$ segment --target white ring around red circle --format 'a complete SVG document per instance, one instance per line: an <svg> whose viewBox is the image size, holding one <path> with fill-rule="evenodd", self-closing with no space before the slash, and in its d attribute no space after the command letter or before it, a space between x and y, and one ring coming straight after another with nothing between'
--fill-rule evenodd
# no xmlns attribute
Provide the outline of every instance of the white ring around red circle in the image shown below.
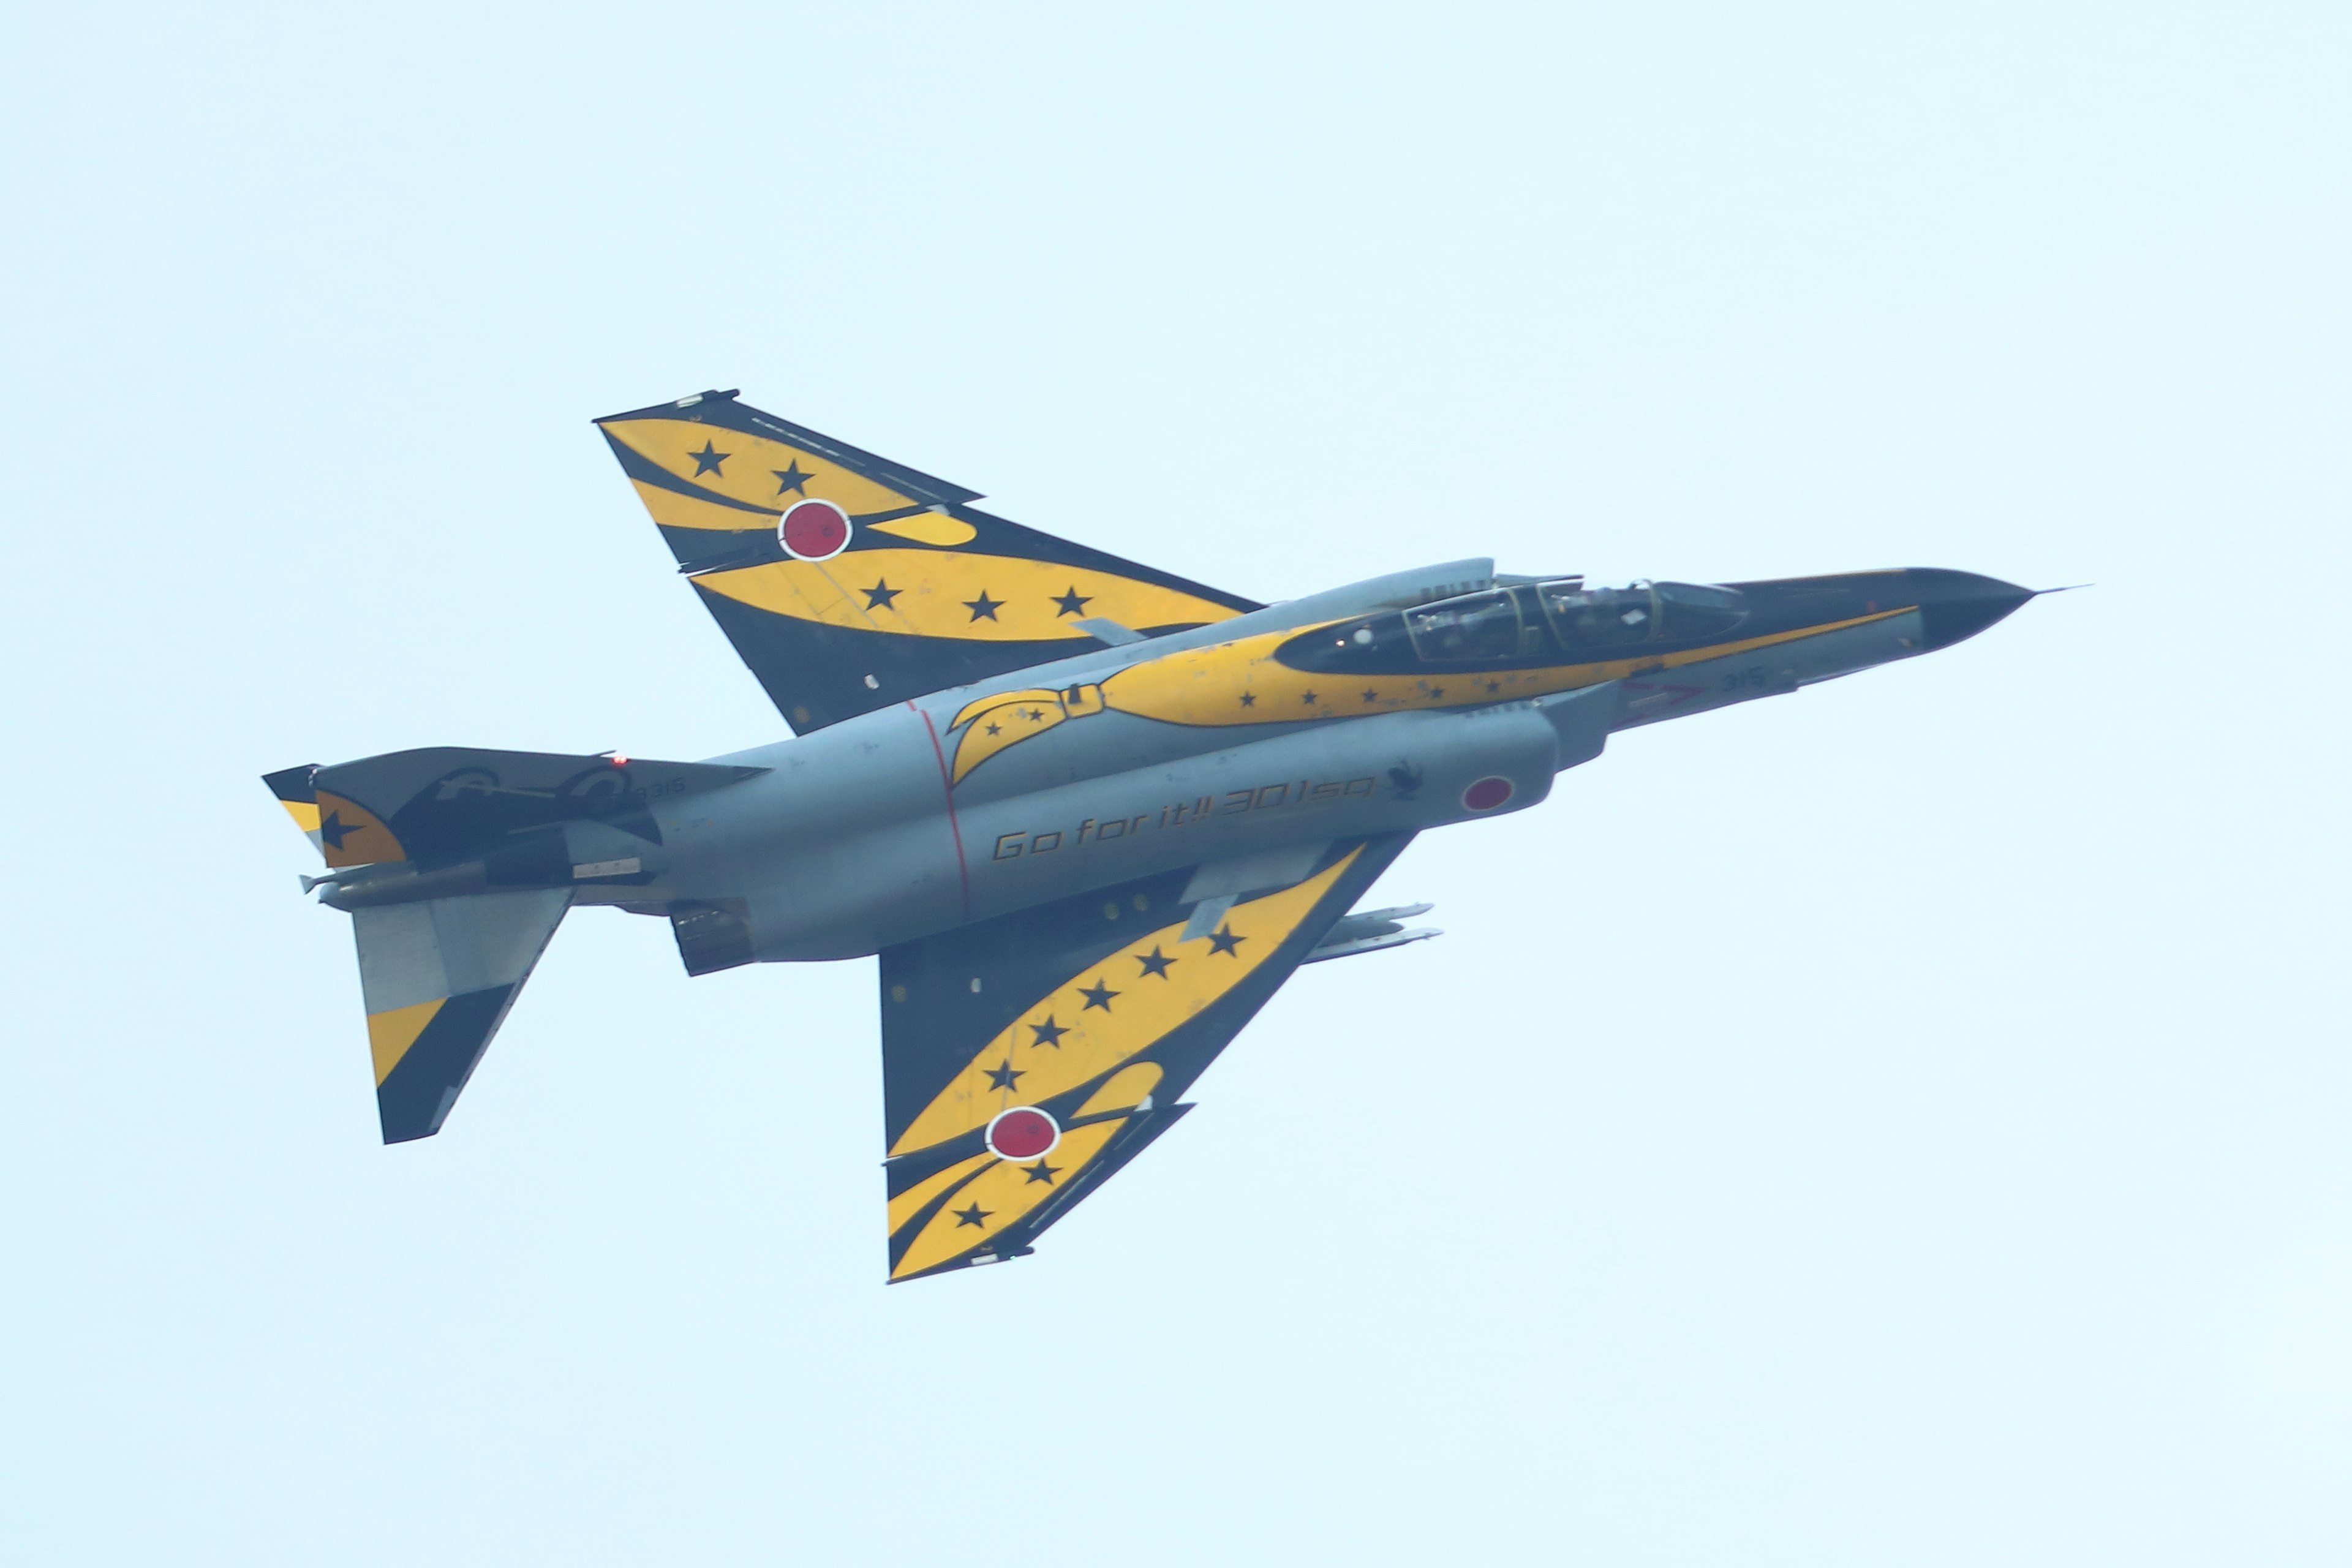
<svg viewBox="0 0 2352 1568"><path fill-rule="evenodd" d="M1460 797L1465 809L1475 812L1494 811L1507 805L1516 795L1516 785L1510 779L1497 775L1489 775L1475 781L1464 789ZM1500 786L1501 794L1483 805L1472 800L1474 795L1487 790L1490 786Z"/></svg>
<svg viewBox="0 0 2352 1568"><path fill-rule="evenodd" d="M1056 1119L1040 1108L1034 1106L1009 1107L991 1119L983 1133L983 1143L990 1152L1009 1163L1024 1163L1046 1158L1057 1148L1062 1136L1062 1130ZM1053 1133L1052 1139L1044 1150L1035 1152L1017 1155L1007 1153L998 1149L995 1141L996 1125L1009 1115L1032 1114L1043 1119Z"/></svg>
<svg viewBox="0 0 2352 1568"><path fill-rule="evenodd" d="M846 549L854 531L854 524L845 510L836 503L822 498L805 498L794 502L778 516L776 531L780 546L793 559L807 561L831 560ZM821 508L833 513L840 522L842 530L841 541L833 550L820 553L806 553L794 547L786 533L787 521L796 513L810 507Z"/></svg>

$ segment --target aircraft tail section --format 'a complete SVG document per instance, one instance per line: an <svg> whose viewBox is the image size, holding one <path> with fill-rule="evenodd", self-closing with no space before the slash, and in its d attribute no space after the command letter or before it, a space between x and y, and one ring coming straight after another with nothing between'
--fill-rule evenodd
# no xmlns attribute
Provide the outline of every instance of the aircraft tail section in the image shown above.
<svg viewBox="0 0 2352 1568"><path fill-rule="evenodd" d="M388 1144L436 1134L566 911L572 897L568 888L499 892L357 909L352 915L383 1137Z"/></svg>
<svg viewBox="0 0 2352 1568"><path fill-rule="evenodd" d="M265 775L265 783L324 857L331 871L304 884L352 918L383 1139L395 1143L436 1133L580 889L642 886L657 873L664 838L652 805L724 787L768 771L758 767L446 747L394 752L329 767L297 767Z"/></svg>
<svg viewBox="0 0 2352 1568"><path fill-rule="evenodd" d="M584 755L436 747L388 753L333 766L292 768L265 775L264 781L335 870L406 864L420 869L488 859L496 881L563 881L575 873L553 863L566 849L594 842L614 850L592 860L627 858L635 847L662 841L649 805L727 786L769 771L760 767L634 759L609 753Z"/></svg>

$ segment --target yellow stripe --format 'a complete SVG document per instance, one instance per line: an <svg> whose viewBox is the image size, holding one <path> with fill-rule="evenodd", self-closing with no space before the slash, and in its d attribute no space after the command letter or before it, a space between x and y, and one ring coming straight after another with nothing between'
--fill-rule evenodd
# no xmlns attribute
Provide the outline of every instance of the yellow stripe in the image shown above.
<svg viewBox="0 0 2352 1568"><path fill-rule="evenodd" d="M706 574L693 579L698 586L770 613L835 626L978 641L1078 640L1089 637L1074 621L1100 616L1135 628L1230 619L1236 612L1191 595L1097 571L1011 556L887 548L856 551L823 562L784 561ZM1065 608L1074 593L1081 602L1075 615Z"/></svg>
<svg viewBox="0 0 2352 1568"><path fill-rule="evenodd" d="M1412 675L1359 675L1300 670L1276 661L1274 651L1299 631L1276 632L1173 654L1121 670L1103 682L1105 702L1116 710L1177 723L1205 726L1264 723L1488 703L1537 697L1748 652L1905 614L1911 605L1876 614L1675 652L1517 670L1431 667Z"/></svg>
<svg viewBox="0 0 2352 1568"><path fill-rule="evenodd" d="M654 521L662 527L718 531L752 531L763 534L773 534L780 513L747 511L704 499L686 495L641 480L631 480Z"/></svg>
<svg viewBox="0 0 2352 1568"><path fill-rule="evenodd" d="M318 831L320 820L320 809L315 801L280 801L299 828L307 834Z"/></svg>
<svg viewBox="0 0 2352 1568"><path fill-rule="evenodd" d="M983 1152L947 1167L889 1199L887 1206L887 1234L894 1235L938 1194L982 1165L994 1160L995 1156Z"/></svg>
<svg viewBox="0 0 2352 1568"><path fill-rule="evenodd" d="M1756 650L1905 614L1912 605L1850 619L1666 654L1517 670L1433 668L1412 675L1363 675L1302 671L1276 660L1275 653L1299 630L1280 631L1163 656L1119 671L1085 690L1080 706L1056 710L1056 693L1026 690L976 700L956 715L957 726L1003 703L1041 701L1042 721L1028 721L1024 708L1017 725L998 716L996 735L976 721L957 736L952 780L960 782L983 761L1069 717L1107 710L1192 726L1240 725L1357 717L1402 710L1454 708L1534 698Z"/></svg>
<svg viewBox="0 0 2352 1568"><path fill-rule="evenodd" d="M376 1084L383 1085L446 1002L446 998L438 998L368 1016L367 1023Z"/></svg>
<svg viewBox="0 0 2352 1568"><path fill-rule="evenodd" d="M777 510L803 498L832 500L852 514L893 510L917 503L917 499L852 472L839 465L783 442L685 420L646 418L605 423L602 429L667 472L713 494ZM780 480L778 473L794 471L808 477L796 487ZM725 455L714 462L693 456L703 451Z"/></svg>
<svg viewBox="0 0 2352 1568"><path fill-rule="evenodd" d="M1240 940L1232 952L1216 952L1209 937L1183 942L1183 921L1161 927L1081 971L1040 998L983 1047L909 1126L890 1151L894 1156L935 1144L986 1124L996 1113L1014 1104L1034 1104L1085 1084L1120 1066L1220 1000L1270 956L1361 853L1359 847L1318 875L1286 890L1234 906L1223 928ZM1174 960L1164 977L1145 973L1139 960L1156 950ZM1013 1091L994 1088L988 1075L1008 1067L1018 1072ZM1086 992L1101 985L1113 993L1107 1007L1089 1005ZM1061 1031L1053 1044L1039 1044L1034 1026L1049 1024Z"/></svg>
<svg viewBox="0 0 2352 1568"><path fill-rule="evenodd" d="M977 536L977 530L971 524L943 515L928 513L918 516L862 525L877 531L944 548L957 547L969 542Z"/></svg>

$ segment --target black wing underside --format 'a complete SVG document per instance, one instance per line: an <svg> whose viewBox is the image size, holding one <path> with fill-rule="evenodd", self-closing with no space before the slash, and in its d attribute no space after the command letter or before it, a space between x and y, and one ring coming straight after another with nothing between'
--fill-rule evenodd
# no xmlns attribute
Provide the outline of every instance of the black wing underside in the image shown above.
<svg viewBox="0 0 2352 1568"><path fill-rule="evenodd" d="M749 407L730 393L714 392L596 421L696 592L797 733L920 695L998 676L1101 646L1082 622L1107 622L1149 636L1194 626L1261 607L1255 602L1006 521L971 507L978 494ZM827 559L795 558L779 540L780 519L808 500L834 503L850 524L847 546Z"/></svg>
<svg viewBox="0 0 2352 1568"><path fill-rule="evenodd" d="M1040 1235L1192 1109L1179 1099L1410 841L1409 833L1335 842L1303 880L1218 907L1183 900L1192 868L1145 878L884 951L880 965L888 1183L889 1279L892 1282L1026 1254ZM1043 1157L1011 1157L992 1148L992 1122L1023 1106L1045 1110L1060 1135Z"/></svg>

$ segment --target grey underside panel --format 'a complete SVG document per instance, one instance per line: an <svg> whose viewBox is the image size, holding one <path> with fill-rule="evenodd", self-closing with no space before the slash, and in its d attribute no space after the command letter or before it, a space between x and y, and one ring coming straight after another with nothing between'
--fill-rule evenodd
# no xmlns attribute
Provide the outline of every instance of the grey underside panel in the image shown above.
<svg viewBox="0 0 2352 1568"><path fill-rule="evenodd" d="M372 1015L427 1001L520 983L529 973L562 920L572 896L569 889L492 893L356 910L353 915L365 1009Z"/></svg>

